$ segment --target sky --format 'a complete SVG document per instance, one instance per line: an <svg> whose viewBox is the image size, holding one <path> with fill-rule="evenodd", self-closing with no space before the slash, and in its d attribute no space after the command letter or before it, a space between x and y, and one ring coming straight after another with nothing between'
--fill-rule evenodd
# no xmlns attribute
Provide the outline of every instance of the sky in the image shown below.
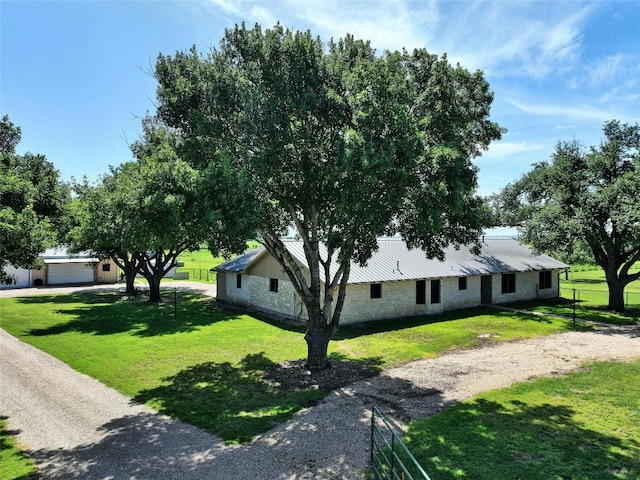
<svg viewBox="0 0 640 480"><path fill-rule="evenodd" d="M133 159L128 146L141 135L141 117L154 111L156 82L151 73L158 54L170 55L194 46L203 54L218 46L224 30L242 22L267 28L278 22L294 30L309 30L324 41L350 34L369 41L377 51L424 48L470 70L482 70L495 95L490 118L509 131L473 162L479 167L479 195L495 193L530 170L533 163L549 159L558 141L578 140L588 147L603 142L602 125L613 118L632 125L640 121L640 1L529 1L327 0L233 1L229 0L137 1L26 1L0 0L0 112L23 130L17 153L42 153L60 172L63 180L86 177L93 182L110 167Z"/></svg>

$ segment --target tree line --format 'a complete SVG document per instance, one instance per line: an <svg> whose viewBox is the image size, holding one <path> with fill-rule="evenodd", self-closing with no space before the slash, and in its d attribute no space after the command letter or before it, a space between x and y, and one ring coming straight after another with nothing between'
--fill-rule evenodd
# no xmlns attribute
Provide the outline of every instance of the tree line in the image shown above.
<svg viewBox="0 0 640 480"><path fill-rule="evenodd" d="M270 29L240 25L226 31L218 47L203 55L194 49L158 56L154 72L157 83L157 110L142 121L142 137L131 146L133 160L112 167L96 182L62 183L56 170L41 157L39 164L48 166L45 176L55 188L46 188L36 176L23 176L33 162L15 153L20 131L5 116L2 122L2 265L31 266L44 247L57 241L113 259L126 275L128 292L132 292L134 275L142 273L149 283L151 300L160 301L160 281L181 253L206 243L213 254L228 256L243 252L247 240L257 238L281 265L307 309L308 368L326 368L328 344L338 327L352 262L366 265L382 235L401 235L410 247L423 248L426 256L442 258L444 249L451 244L479 251L478 239L485 228L497 225L518 226L523 240L541 251L565 257L579 250L589 251L606 272L611 292L609 308L621 309L617 294L640 275L631 265L640 258L640 207L637 201L640 179L639 128L613 121L604 124L605 142L587 152L577 143L559 143L551 161L534 165L533 170L488 200L478 197L475 159L506 131L489 118L493 95L482 71L469 71L423 49L377 53L368 42L350 36L324 43L309 32L291 31L278 24ZM281 240L293 228L302 241L309 273L307 277ZM29 250L12 240L21 226L10 215L31 219L33 237L22 237ZM49 199L46 209L36 201L43 196ZM19 189L23 180L30 188Z"/></svg>

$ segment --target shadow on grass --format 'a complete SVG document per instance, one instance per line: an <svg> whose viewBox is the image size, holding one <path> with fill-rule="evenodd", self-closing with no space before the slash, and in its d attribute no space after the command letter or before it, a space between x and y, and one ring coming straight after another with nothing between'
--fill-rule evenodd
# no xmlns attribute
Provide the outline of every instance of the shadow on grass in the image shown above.
<svg viewBox="0 0 640 480"><path fill-rule="evenodd" d="M341 327L333 338L335 340L343 340L372 334L404 330L421 326L448 322L458 320L467 320L476 317L484 316L516 318L523 321L541 323L554 323L550 318L539 317L513 312L496 311L495 309L487 307L476 307L472 308L451 311L436 315L426 315L385 320L370 321L357 324L353 324Z"/></svg>
<svg viewBox="0 0 640 480"><path fill-rule="evenodd" d="M636 309L628 309L622 312L612 311L603 306L591 305L581 300L576 300L575 316L577 320L581 319L595 322L608 323L614 325L628 325L637 322L640 318L640 310ZM573 316L573 299L560 298L552 300L542 300L527 302L521 302L512 306L570 318Z"/></svg>
<svg viewBox="0 0 640 480"><path fill-rule="evenodd" d="M501 404L481 399L476 401L454 406L442 414L428 420L411 423L407 436L407 444L427 472L441 480L451 480L463 478L474 479L518 478L523 480L545 478L597 480L640 478L640 444L633 439L625 440L583 427L574 417L574 412L569 406L535 405L514 401L506 407Z"/></svg>
<svg viewBox="0 0 640 480"><path fill-rule="evenodd" d="M98 335L106 335L129 332L137 336L145 337L193 331L199 327L223 321L229 321L240 317L235 313L220 309L208 298L196 293L179 292L176 296L176 304L173 303L173 291L170 295L171 302L167 301L157 304L149 302L140 297L123 297L116 292L102 293L23 297L19 302L27 304L55 303L57 307L56 313L72 316L72 320L45 328L31 329L28 334L34 336L41 336L61 334L69 332L77 332Z"/></svg>
<svg viewBox="0 0 640 480"><path fill-rule="evenodd" d="M316 402L327 393L319 388L302 389L295 386L287 386L265 378L264 372L277 365L261 353L247 356L238 364L206 362L184 369L174 376L163 379L167 384L158 387L142 391L133 399L138 402L147 403L159 412L197 426L217 435L228 443L248 443L256 436L289 419L297 411Z"/></svg>

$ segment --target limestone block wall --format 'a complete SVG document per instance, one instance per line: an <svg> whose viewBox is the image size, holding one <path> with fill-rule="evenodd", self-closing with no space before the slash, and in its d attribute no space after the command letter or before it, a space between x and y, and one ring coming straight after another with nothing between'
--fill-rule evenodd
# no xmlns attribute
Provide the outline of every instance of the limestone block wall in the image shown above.
<svg viewBox="0 0 640 480"><path fill-rule="evenodd" d="M357 323L367 321L419 315L441 313L443 309L443 303L431 304L429 296L430 289L427 285L427 296L425 304L418 305L415 301L415 281L383 282L381 289L382 294L381 298L370 298L370 284L353 284L348 286L343 310L341 318L341 324Z"/></svg>
<svg viewBox="0 0 640 480"><path fill-rule="evenodd" d="M307 316L306 309L300 300L293 287L290 281L278 279L278 292L274 292L270 291L270 278L256 276L250 275L246 275L246 282L249 293L251 304L254 308L265 312L284 316L290 318L302 320L306 320ZM243 288L245 283L243 279Z"/></svg>
<svg viewBox="0 0 640 480"><path fill-rule="evenodd" d="M416 280L387 282L381 285L381 298L371 298L371 284L348 284L341 320L342 325L368 321L431 314L438 314L446 311L479 306L481 302L481 275L467 276L466 289L460 290L458 277L444 278L440 280L440 303L431 303L430 292L430 280L426 280L426 295L425 304L416 304ZM237 288L235 272L220 272L218 278L218 294L220 298L229 302L250 307L264 312L302 321L306 321L308 317L305 307L289 280L278 279L278 292L270 292L270 278L253 275L243 274L241 288ZM541 298L555 298L558 294L558 274L556 270L552 274L552 288L538 290L539 272L524 272L516 273L516 292L506 294L502 294L502 275L498 274L492 275L492 303L502 303Z"/></svg>
<svg viewBox="0 0 640 480"><path fill-rule="evenodd" d="M441 280L441 296L444 311L460 309L472 307L480 305L481 303L480 276L472 276L466 277L466 289L460 290L458 277L445 278Z"/></svg>

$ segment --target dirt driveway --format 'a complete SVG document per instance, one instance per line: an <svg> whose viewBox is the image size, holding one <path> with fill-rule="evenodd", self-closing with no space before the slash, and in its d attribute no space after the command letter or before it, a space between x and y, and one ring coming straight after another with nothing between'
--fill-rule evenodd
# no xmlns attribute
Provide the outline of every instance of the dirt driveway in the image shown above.
<svg viewBox="0 0 640 480"><path fill-rule="evenodd" d="M247 446L225 446L219 439L196 428L157 414L87 376L77 373L58 360L0 331L0 413L37 463L45 479L255 479L273 480L332 479L357 479L368 463L370 410L374 404L399 424L440 411L452 402L469 398L477 393L544 375L558 375L579 367L583 362L595 360L627 360L640 357L640 326L603 328L590 332L574 332L456 352L434 359L415 362L386 371L380 376L336 390L317 406L300 411L293 419L264 434Z"/></svg>

